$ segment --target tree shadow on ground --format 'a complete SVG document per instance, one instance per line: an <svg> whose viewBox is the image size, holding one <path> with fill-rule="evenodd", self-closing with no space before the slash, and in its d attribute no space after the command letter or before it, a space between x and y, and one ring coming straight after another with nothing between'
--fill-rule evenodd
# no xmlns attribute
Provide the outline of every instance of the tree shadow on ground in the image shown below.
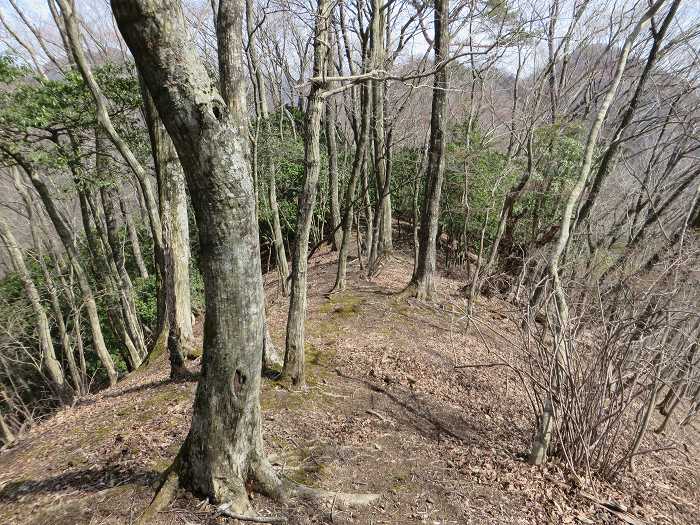
<svg viewBox="0 0 700 525"><path fill-rule="evenodd" d="M141 384L122 390L111 393L107 393L102 397L106 398L117 398L122 396L159 388L173 384L179 384L195 382L195 383L199 381L200 373L188 371L186 374L176 378L168 378Z"/></svg>
<svg viewBox="0 0 700 525"><path fill-rule="evenodd" d="M448 436L468 444L474 444L480 441L480 434L484 433L483 425L473 425L463 417L451 411L447 412L431 405L428 401L418 396L410 390L394 385L396 392L392 392L369 381L344 374L336 370L339 375L345 379L363 384L370 390L382 394L386 399L383 408L397 424L409 426L419 432L422 436L439 442L443 436Z"/></svg>
<svg viewBox="0 0 700 525"><path fill-rule="evenodd" d="M0 503L8 503L16 501L27 496L37 497L38 495L70 491L95 492L125 484L138 484L144 486L152 485L160 477L160 473L156 471L117 465L109 465L102 468L94 469L86 469L68 472L38 480L20 480L7 483L0 491Z"/></svg>

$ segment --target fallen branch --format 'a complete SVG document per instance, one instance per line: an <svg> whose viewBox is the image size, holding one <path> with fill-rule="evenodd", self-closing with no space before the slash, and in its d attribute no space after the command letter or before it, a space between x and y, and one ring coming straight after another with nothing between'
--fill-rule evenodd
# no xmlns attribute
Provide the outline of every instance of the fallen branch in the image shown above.
<svg viewBox="0 0 700 525"><path fill-rule="evenodd" d="M631 525L648 525L648 522L641 519L628 512L625 508L614 502L601 500L596 497L585 492L582 491L578 493L583 497L595 503L602 508L614 515L621 520Z"/></svg>

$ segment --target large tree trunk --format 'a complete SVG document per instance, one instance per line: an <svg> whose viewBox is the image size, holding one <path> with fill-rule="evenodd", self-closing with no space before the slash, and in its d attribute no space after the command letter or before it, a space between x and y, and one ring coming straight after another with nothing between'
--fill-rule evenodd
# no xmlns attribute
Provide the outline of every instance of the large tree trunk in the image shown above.
<svg viewBox="0 0 700 525"><path fill-rule="evenodd" d="M320 129L323 101L322 93L326 82L313 82L309 95L305 123L305 178L304 187L299 199L295 241L292 260L291 289L283 375L290 377L294 385L305 386L304 363L304 327L307 305L307 260L309 236L316 198L320 167ZM319 0L316 14L313 77L318 78L323 76L326 70L328 30L330 13L328 0Z"/></svg>
<svg viewBox="0 0 700 525"><path fill-rule="evenodd" d="M235 510L246 510L248 502L245 484L248 480L259 481L269 492L274 489L269 467L263 453L259 397L264 319L263 295L254 186L247 157L248 145L242 60L241 26L242 4L221 0L218 16L218 30L223 98L212 84L187 35L185 19L179 2L166 0L113 0L112 5L117 22L180 158L192 199L198 226L202 256L201 262L205 286L206 316L201 377L196 394L191 429L180 453L178 468L181 482L195 493L208 496L214 502L231 501Z"/></svg>
<svg viewBox="0 0 700 525"><path fill-rule="evenodd" d="M431 299L434 289L433 277L436 267L436 241L445 161L444 157L447 98L447 73L443 63L449 56L448 0L435 0L434 31L435 64L438 69L435 74L431 115L431 126L428 155L427 175L421 219L420 238L418 257L413 276L406 291L420 299Z"/></svg>
<svg viewBox="0 0 700 525"><path fill-rule="evenodd" d="M247 482L275 498L286 495L317 496L329 502L338 496L338 502L349 503L348 498L304 488L281 481L264 456L259 398L264 332L264 303L254 185L247 156L248 143L242 51L242 0L220 0L217 22L217 34L222 95L217 91L188 36L182 6L178 0L112 0L112 8L121 32L134 57L162 120L175 146L183 167L195 210L202 254L202 268L205 286L206 316L201 376L195 398L191 429L161 491L139 522L148 523L179 481L194 492L208 497L215 503L230 502L232 512L245 512L248 507ZM360 502L373 500L365 497Z"/></svg>
<svg viewBox="0 0 700 525"><path fill-rule="evenodd" d="M162 123L146 86L141 86L158 184L163 233L163 250L165 269L163 281L166 316L159 331L156 344L163 344L166 339L171 368L171 377L179 376L186 372L185 358L191 351L193 336L189 266L190 252L187 207L186 183L183 171L174 146Z"/></svg>

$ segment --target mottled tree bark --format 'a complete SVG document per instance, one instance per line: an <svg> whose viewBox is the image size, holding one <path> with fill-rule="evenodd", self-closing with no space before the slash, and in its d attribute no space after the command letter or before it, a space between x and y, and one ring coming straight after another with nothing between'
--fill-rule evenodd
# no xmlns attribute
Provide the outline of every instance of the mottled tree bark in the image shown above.
<svg viewBox="0 0 700 525"><path fill-rule="evenodd" d="M229 502L232 512L245 512L248 507L247 483L274 497L293 495L319 497L329 502L335 497L347 504L348 498L301 487L278 478L264 455L259 397L264 333L264 304L254 186L249 164L242 40L243 0L220 0L217 21L217 35L222 93L213 84L188 35L182 7L178 0L111 0L115 18L180 158L196 214L202 257L202 269L205 286L206 316L201 376L195 398L191 428L161 491L139 522L147 523L167 499L166 495L179 483L216 503Z"/></svg>
<svg viewBox="0 0 700 525"><path fill-rule="evenodd" d="M305 386L304 357L304 342L305 338L304 327L307 305L307 260L309 236L316 199L320 167L320 128L323 103L322 93L326 82L314 82L309 93L305 123L305 178L304 187L299 198L297 222L292 262L290 304L289 307L283 375L291 378L293 385ZM313 77L318 78L324 76L328 52L327 44L330 10L330 2L326 0L319 0L316 14Z"/></svg>
<svg viewBox="0 0 700 525"><path fill-rule="evenodd" d="M159 190L160 211L163 233L163 250L165 269L162 279L163 283L166 314L157 338L162 344L166 340L171 367L171 377L182 376L186 371L185 358L191 351L193 343L193 335L189 265L190 253L186 187L185 177L176 151L171 139L164 127L146 87L142 85L142 92Z"/></svg>
<svg viewBox="0 0 700 525"><path fill-rule="evenodd" d="M243 511L249 506L245 485L248 480L258 481L269 493L278 490L263 452L259 398L264 319L263 295L254 187L249 165L241 34L242 4L221 0L217 20L222 94L216 88L187 36L186 25L180 2L171 0L113 0L112 5L117 22L180 158L192 199L199 231L207 313L205 324L201 379L198 385L190 431L180 452L177 466L181 482L195 493L209 496L213 502L231 501L234 509Z"/></svg>

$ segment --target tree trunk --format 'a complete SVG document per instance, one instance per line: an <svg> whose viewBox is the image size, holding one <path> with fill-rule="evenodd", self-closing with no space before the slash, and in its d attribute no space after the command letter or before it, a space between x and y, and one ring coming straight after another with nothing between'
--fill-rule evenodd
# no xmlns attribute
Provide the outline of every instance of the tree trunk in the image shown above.
<svg viewBox="0 0 700 525"><path fill-rule="evenodd" d="M293 384L297 386L305 386L304 359L304 327L307 305L307 260L309 236L316 198L320 167L320 127L323 104L322 92L326 82L314 82L309 93L305 123L305 178L304 187L299 199L295 243L292 262L291 285L283 375L291 378ZM316 15L314 46L314 59L313 78L322 77L325 72L328 52L327 43L329 31L330 5L329 0L319 0Z"/></svg>
<svg viewBox="0 0 700 525"><path fill-rule="evenodd" d="M187 34L181 3L164 0L113 0L112 5L117 22L180 158L192 199L199 232L207 313L204 330L204 349L201 375L195 399L191 428L177 460L180 481L195 493L207 496L215 503L232 502L232 510L245 511L248 506L246 481L256 481L268 492L277 492L279 481L273 477L263 452L259 398L264 329L263 294L254 188L247 157L248 149L241 34L242 5L225 0L220 1L217 29L223 97L216 91Z"/></svg>
<svg viewBox="0 0 700 525"><path fill-rule="evenodd" d="M4 443L5 446L9 446L13 444L16 439L12 431L5 421L4 416L1 412L0 415L0 437Z"/></svg>
<svg viewBox="0 0 700 525"><path fill-rule="evenodd" d="M390 253L393 249L392 240L392 212L391 208L390 185L388 178L386 154L387 150L386 143L384 106L386 85L384 81L372 79L373 140L374 150L374 168L376 183L378 203L376 231L373 245L367 249L371 251L368 263L368 268L372 268L376 259L380 256ZM373 68L381 70L385 69L385 48L386 16L384 3L380 0L372 0L371 51Z"/></svg>
<svg viewBox="0 0 700 525"><path fill-rule="evenodd" d="M342 221L342 241L338 257L338 262L336 280L333 288L333 292L345 291L346 285L347 261L352 233L353 213L357 182L358 182L367 151L370 114L370 96L368 83L364 82L361 87L361 110L360 126L350 178L347 185L344 198L345 204L345 209ZM357 239L359 244L359 225ZM358 257L362 258L359 248Z"/></svg>
<svg viewBox="0 0 700 525"><path fill-rule="evenodd" d="M38 291L26 266L23 255L9 226L1 216L0 219L0 237L4 240L5 246L14 267L22 284L33 311L36 319L42 368L49 378L50 385L61 403L68 404L72 401L73 390L66 381L60 363L56 357L47 317L39 296Z"/></svg>
<svg viewBox="0 0 700 525"><path fill-rule="evenodd" d="M160 211L163 231L163 251L165 270L162 281L165 302L166 318L160 330L159 338L166 338L171 368L171 377L180 376L186 372L185 360L193 345L193 336L189 263L190 255L188 215L185 177L173 143L162 123L146 87L142 85L142 92L159 190Z"/></svg>
<svg viewBox="0 0 700 525"><path fill-rule="evenodd" d="M97 127L96 132L96 168L97 176L103 183L100 188L100 192L105 218L105 223L107 238L107 245L111 250L112 261L116 267L116 283L120 300L122 317L127 337L125 338L129 355L130 364L132 369L138 368L147 352L141 324L138 318L134 301L134 292L131 280L126 270L124 257L118 229L117 216L117 210L118 192L112 181L105 180L109 172L109 159L106 138Z"/></svg>
<svg viewBox="0 0 700 525"><path fill-rule="evenodd" d="M270 175L268 183L268 195L272 217L273 237L277 267L280 278L282 293L285 297L289 295L289 269L280 220L276 186L276 165L273 160L270 167Z"/></svg>
<svg viewBox="0 0 700 525"><path fill-rule="evenodd" d="M42 247L42 240L39 234L38 223L43 222L35 213L34 207L27 191L21 179L20 171L14 168L13 172L14 185L24 202L29 222L32 239L37 250L38 259L45 282L45 287L49 296L54 317L59 333L59 337L71 377L73 389L78 396L82 395L83 385L83 380L77 366L73 350L64 320L59 298L52 276L47 266Z"/></svg>
<svg viewBox="0 0 700 525"><path fill-rule="evenodd" d="M73 57L82 77L91 93L95 102L98 122L124 159L136 178L144 198L146 205L152 237L157 271L162 275L164 265L162 251L162 232L158 208L147 173L134 154L127 143L114 127L107 109L107 101L93 75L84 53L80 39L80 32L75 9L69 0L57 0L63 16L63 29Z"/></svg>
<svg viewBox="0 0 700 525"><path fill-rule="evenodd" d="M76 277L88 317L89 324L93 341L93 345L98 357L105 369L111 386L115 385L117 380L117 373L111 356L106 347L103 336L96 304L86 273L81 263L74 237L64 218L53 202L50 191L46 185L33 170L30 164L23 159L15 157L28 175L34 187L37 191L67 253Z"/></svg>
<svg viewBox="0 0 700 525"><path fill-rule="evenodd" d="M563 384L563 371L567 369L570 352L568 337L569 327L569 313L566 295L560 276L559 263L569 240L574 211L591 171L593 159L598 137L623 75L632 46L642 28L647 25L666 0L658 0L647 11L627 37L618 57L613 78L599 107L588 135L584 151L582 164L576 181L567 199L559 231L559 236L548 258L547 269L553 285L554 309L558 317L554 327L555 365L552 388L557 388L556 384ZM546 454L547 443L543 444L537 435L530 456L531 463L538 464L544 461L546 455L541 453L543 447ZM543 422L547 415L545 410L541 416Z"/></svg>
<svg viewBox="0 0 700 525"><path fill-rule="evenodd" d="M435 0L434 33L435 65L440 68L435 73L431 115L431 128L428 153L427 176L421 221L419 251L415 271L407 290L411 294L422 300L431 298L434 290L433 275L436 268L436 243L445 160L444 156L447 97L447 72L442 62L448 58L449 49L448 0Z"/></svg>
<svg viewBox="0 0 700 525"><path fill-rule="evenodd" d="M247 50L251 68L251 77L253 82L255 93L256 113L259 118L266 119L268 115L267 99L265 82L258 60L255 34L256 26L253 13L253 0L246 0L245 5L246 25L248 37Z"/></svg>
<svg viewBox="0 0 700 525"><path fill-rule="evenodd" d="M329 100L326 102L325 123L325 128L329 168L329 184L331 216L331 228L333 232L332 239L332 250L339 250L342 240L342 232L340 227L341 219L339 199L339 185L338 162L336 132L337 114L337 110L335 100ZM330 59L328 63L333 63Z"/></svg>
<svg viewBox="0 0 700 525"><path fill-rule="evenodd" d="M136 227L122 195L120 193L119 200L119 204L123 219L126 225L130 241L135 262L139 271L139 276L144 279L148 278L149 274L144 260Z"/></svg>

